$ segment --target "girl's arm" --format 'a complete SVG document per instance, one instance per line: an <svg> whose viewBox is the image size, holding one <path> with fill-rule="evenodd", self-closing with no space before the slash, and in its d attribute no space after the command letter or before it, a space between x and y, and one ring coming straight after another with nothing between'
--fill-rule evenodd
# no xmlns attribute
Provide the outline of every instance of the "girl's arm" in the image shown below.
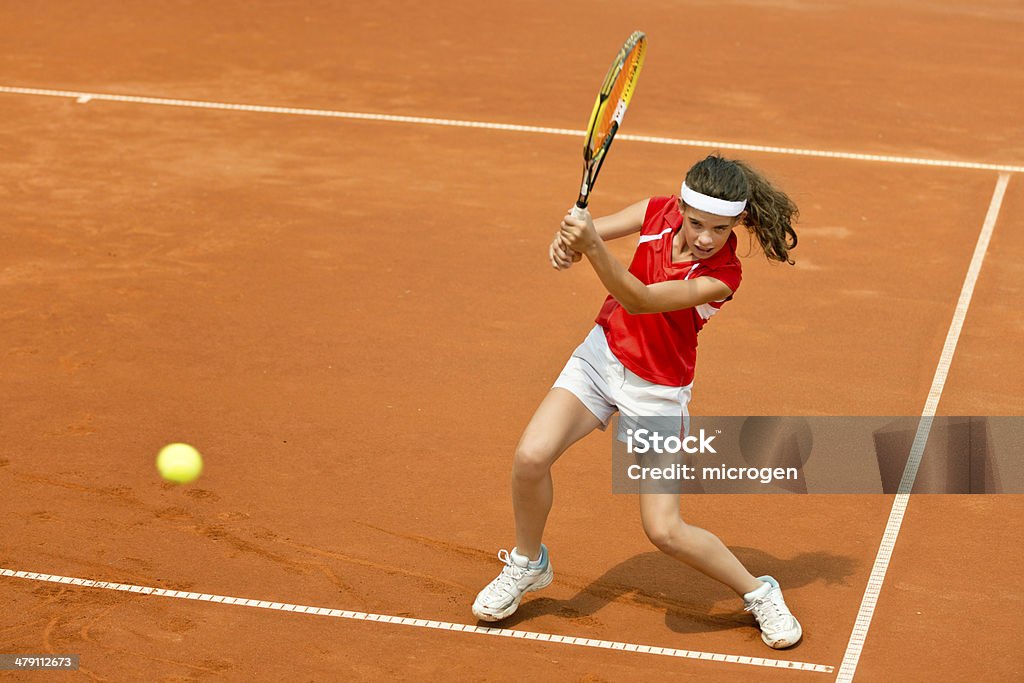
<svg viewBox="0 0 1024 683"><path fill-rule="evenodd" d="M593 220L593 224L597 234L602 241L607 241L630 235L641 230L646 213L649 200L644 199L613 214ZM573 250L565 241L559 232L549 248L549 259L554 267L559 270L567 268L580 259L581 255L578 250Z"/></svg>
<svg viewBox="0 0 1024 683"><path fill-rule="evenodd" d="M725 299L733 293L723 282L709 276L699 277L692 280L677 280L645 285L612 256L598 234L594 223L588 215L585 220L576 219L569 215L562 220L560 234L567 245L576 251L585 254L608 292L631 314L652 313L678 310Z"/></svg>
<svg viewBox="0 0 1024 683"><path fill-rule="evenodd" d="M602 241L609 241L638 232L642 227L647 210L649 199L644 199L615 213L593 220L594 227Z"/></svg>

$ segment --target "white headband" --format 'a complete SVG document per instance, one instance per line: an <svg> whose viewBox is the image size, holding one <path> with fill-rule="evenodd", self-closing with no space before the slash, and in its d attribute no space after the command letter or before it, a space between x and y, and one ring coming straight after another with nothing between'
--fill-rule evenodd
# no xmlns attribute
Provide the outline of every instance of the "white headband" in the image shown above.
<svg viewBox="0 0 1024 683"><path fill-rule="evenodd" d="M722 216L734 217L739 215L746 207L748 201L727 201L697 192L689 188L684 181L681 188L681 197L686 205L698 210Z"/></svg>

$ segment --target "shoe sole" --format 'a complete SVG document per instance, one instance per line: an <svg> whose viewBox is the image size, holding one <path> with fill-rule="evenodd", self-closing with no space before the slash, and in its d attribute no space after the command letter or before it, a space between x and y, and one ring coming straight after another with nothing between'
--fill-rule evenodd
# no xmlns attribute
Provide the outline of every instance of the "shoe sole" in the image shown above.
<svg viewBox="0 0 1024 683"><path fill-rule="evenodd" d="M547 587L552 583L553 579L553 571L547 574L546 578L528 588L510 605L500 612L494 614L478 611L474 604L472 612L479 620L487 622L496 622L511 616L518 608L523 597L528 593L537 591Z"/></svg>

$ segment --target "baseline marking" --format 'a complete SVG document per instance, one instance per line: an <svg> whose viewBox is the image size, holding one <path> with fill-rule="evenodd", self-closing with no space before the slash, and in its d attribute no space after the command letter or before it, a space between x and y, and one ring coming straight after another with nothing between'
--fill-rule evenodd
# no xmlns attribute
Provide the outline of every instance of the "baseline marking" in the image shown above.
<svg viewBox="0 0 1024 683"><path fill-rule="evenodd" d="M543 633L497 628L481 627L465 624L351 611L200 593L36 573L0 568L0 575L38 581L182 599L196 600L298 613L450 631L574 645L578 646L747 665L824 673L833 673L833 667L802 662L694 651Z"/></svg>
<svg viewBox="0 0 1024 683"><path fill-rule="evenodd" d="M996 222L1009 180L1009 175L1004 173L999 176L958 300L905 468L872 569L857 617L836 679L837 683L850 683L854 676L898 536L941 395L975 287Z"/></svg>
<svg viewBox="0 0 1024 683"><path fill-rule="evenodd" d="M100 100L155 105L322 117L497 130L578 137L586 135L583 130L451 119L312 109L175 99L4 86L0 86L0 93L72 98L83 104L93 100ZM1024 172L1024 166L923 158L769 146L727 142L625 134L619 134L616 139L657 144L745 151L897 164L1017 173Z"/></svg>

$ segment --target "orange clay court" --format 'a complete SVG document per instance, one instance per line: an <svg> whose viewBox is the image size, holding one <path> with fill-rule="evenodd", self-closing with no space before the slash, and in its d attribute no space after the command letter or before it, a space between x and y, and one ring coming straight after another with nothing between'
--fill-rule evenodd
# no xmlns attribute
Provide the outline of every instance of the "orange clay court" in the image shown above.
<svg viewBox="0 0 1024 683"><path fill-rule="evenodd" d="M674 194L687 167L712 151L749 161L786 189L802 210L795 268L746 256L743 289L702 334L694 415L1021 415L1024 407L1024 178L1024 7L1012 0L955 1L546 3L128 2L59 1L0 5L0 232L0 492L0 654L80 655L76 674L7 671L5 677L111 680L687 680L735 681L1018 680L1022 678L1021 495L695 495L682 498L683 519L714 531L746 565L779 578L805 636L792 650L768 650L732 592L657 551L642 534L636 497L610 493L609 432L591 434L554 466L556 502L544 537L558 566L552 586L527 598L515 616L488 629L469 613L473 597L501 566L494 554L514 541L508 473L516 439L568 356L589 329L606 292L586 263L560 274L547 264L547 244L579 187L581 134L601 77L621 41L635 28L648 35L647 66L590 204L597 216L653 194ZM174 440L194 444L206 458L202 478L182 487L161 481L153 464L157 451ZM627 262L636 242L625 238L610 247Z"/></svg>

